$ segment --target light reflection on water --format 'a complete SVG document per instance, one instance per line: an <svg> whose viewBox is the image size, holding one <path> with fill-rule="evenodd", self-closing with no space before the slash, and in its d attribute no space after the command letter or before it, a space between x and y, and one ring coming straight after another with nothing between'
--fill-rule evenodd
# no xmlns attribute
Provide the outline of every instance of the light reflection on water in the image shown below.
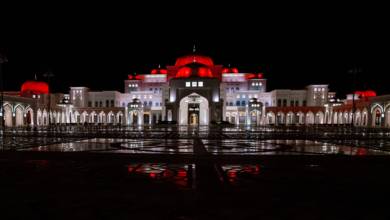
<svg viewBox="0 0 390 220"><path fill-rule="evenodd" d="M243 165L223 165L221 166L223 171L224 171L226 176L228 180L232 185L236 185L243 181L244 179L248 179L255 178L261 174L261 167L259 164L253 165L245 164Z"/></svg>
<svg viewBox="0 0 390 220"><path fill-rule="evenodd" d="M286 155L313 154L332 154L355 155L363 156L364 155L389 155L390 152L377 149L361 147L354 147L318 141L302 140L274 140L244 139L226 139L216 140L202 139L205 149L210 153L216 155ZM119 139L112 138L108 139L100 138L94 138L71 142L58 143L35 147L30 148L20 149L22 151L46 151L69 152L78 152L82 151L93 152L100 152L138 154L193 154L193 139Z"/></svg>
<svg viewBox="0 0 390 220"><path fill-rule="evenodd" d="M152 163L147 163L145 164L131 164L127 165L127 168L129 175L137 174L138 175L142 175L155 180L161 180L173 183L177 186L181 188L187 188L192 186L191 180L189 172L189 166L195 167L193 164L189 165L172 164Z"/></svg>

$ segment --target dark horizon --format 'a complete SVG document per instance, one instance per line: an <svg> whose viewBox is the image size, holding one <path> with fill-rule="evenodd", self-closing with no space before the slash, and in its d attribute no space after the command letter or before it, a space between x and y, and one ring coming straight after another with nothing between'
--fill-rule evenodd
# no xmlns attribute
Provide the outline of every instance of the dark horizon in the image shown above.
<svg viewBox="0 0 390 220"><path fill-rule="evenodd" d="M70 86L85 86L93 90L117 90L122 92L127 75L135 72L143 74L158 66L173 65L178 57L191 54L193 45L197 44L197 52L210 57L218 64L235 66L242 72L263 72L268 80L268 91L275 89L301 89L310 84L329 84L331 90L336 92L342 98L353 90L352 77L348 72L354 68L359 68L363 71L357 75L356 90L374 89L380 95L390 93L384 76L387 72L387 55L383 55L388 45L385 32L379 23L363 23L360 18L353 21L319 18L304 22L300 20L264 22L259 18L239 19L235 23L228 20L224 23L209 23L204 26L175 26L163 19L141 24L129 19L114 23L114 19L108 19L105 24L104 19L92 20L78 17L64 21L53 17L54 24L34 18L19 27L4 32L6 37L0 48L7 56L9 61L4 67L5 90L17 91L25 80L33 80L36 73L39 80L45 80L41 75L51 69L55 76L51 81L52 92L62 92L67 93Z"/></svg>

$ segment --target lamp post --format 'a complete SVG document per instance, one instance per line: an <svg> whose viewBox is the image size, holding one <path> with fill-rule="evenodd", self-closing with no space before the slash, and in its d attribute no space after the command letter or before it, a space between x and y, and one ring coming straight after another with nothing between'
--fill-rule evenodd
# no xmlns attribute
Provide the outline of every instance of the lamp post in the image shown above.
<svg viewBox="0 0 390 220"><path fill-rule="evenodd" d="M48 113L49 119L48 118L49 125L49 129L51 126L51 99L50 82L50 78L55 76L54 75L50 70L42 75L46 78L47 78L47 82L49 87L48 98L49 98L48 103Z"/></svg>
<svg viewBox="0 0 390 220"><path fill-rule="evenodd" d="M7 58L2 54L0 52L0 88L1 92L0 105L1 110L0 115L1 113L1 119L2 139L1 146L2 144L2 149L4 149L4 137L5 131L4 106L4 91L3 74L2 70L3 64L4 63L8 62Z"/></svg>
<svg viewBox="0 0 390 220"><path fill-rule="evenodd" d="M356 75L361 72L361 69L359 68L354 68L348 71L350 72L348 73L352 74L352 105L352 115L351 126L354 127L355 107L355 97L356 81Z"/></svg>

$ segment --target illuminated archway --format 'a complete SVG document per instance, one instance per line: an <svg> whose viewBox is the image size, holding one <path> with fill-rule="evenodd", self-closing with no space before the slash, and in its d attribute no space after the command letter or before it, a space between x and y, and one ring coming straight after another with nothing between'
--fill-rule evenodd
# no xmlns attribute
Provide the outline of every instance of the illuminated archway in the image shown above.
<svg viewBox="0 0 390 220"><path fill-rule="evenodd" d="M42 113L42 125L48 125L48 114L45 108Z"/></svg>
<svg viewBox="0 0 390 220"><path fill-rule="evenodd" d="M116 120L117 124L121 125L123 122L123 114L120 110L116 115Z"/></svg>
<svg viewBox="0 0 390 220"><path fill-rule="evenodd" d="M207 125L209 124L209 104L208 100L204 97L196 93L193 93L185 97L180 100L179 113L178 117L180 126L181 125L187 125L191 122L192 124ZM190 121L189 120L189 119L194 119ZM192 121L195 120L197 121Z"/></svg>
<svg viewBox="0 0 390 220"><path fill-rule="evenodd" d="M324 122L324 113L321 111L320 111L316 113L315 120L315 124L323 124Z"/></svg>
<svg viewBox="0 0 390 220"><path fill-rule="evenodd" d="M116 123L115 118L115 116L113 112L111 110L108 114L107 119L108 123L113 124L115 124Z"/></svg>
<svg viewBox="0 0 390 220"><path fill-rule="evenodd" d="M381 105L377 104L375 104L371 109L371 120L372 118L371 126L375 127L379 127L382 126L384 114L383 107Z"/></svg>
<svg viewBox="0 0 390 220"><path fill-rule="evenodd" d="M81 123L88 123L89 121L88 113L85 111L83 111L81 115Z"/></svg>
<svg viewBox="0 0 390 220"><path fill-rule="evenodd" d="M354 125L359 126L361 125L361 114L360 110L358 110L355 112L354 119Z"/></svg>
<svg viewBox="0 0 390 220"><path fill-rule="evenodd" d="M133 110L129 112L129 124L132 125L141 125L142 123L142 117L143 117L141 112L137 110Z"/></svg>
<svg viewBox="0 0 390 220"><path fill-rule="evenodd" d="M25 111L26 113L26 124L32 126L34 125L34 117L33 110L29 107L27 107Z"/></svg>
<svg viewBox="0 0 390 220"><path fill-rule="evenodd" d="M250 124L253 125L259 125L260 123L261 115L261 111L257 110L253 110L249 113L250 115Z"/></svg>
<svg viewBox="0 0 390 220"><path fill-rule="evenodd" d="M37 115L37 125L40 126L44 123L41 122L43 121L42 116L42 111L39 109L38 108Z"/></svg>
<svg viewBox="0 0 390 220"><path fill-rule="evenodd" d="M343 114L343 124L348 124L349 122L349 115L347 111L346 110Z"/></svg>
<svg viewBox="0 0 390 220"><path fill-rule="evenodd" d="M12 119L12 108L9 104L5 104L4 107L4 122L6 127L11 127L13 126Z"/></svg>
<svg viewBox="0 0 390 220"><path fill-rule="evenodd" d="M338 124L338 112L333 112L333 124Z"/></svg>
<svg viewBox="0 0 390 220"><path fill-rule="evenodd" d="M24 113L23 113L24 111L22 107L23 106L18 105L15 109L15 126L20 127L18 126L23 126L24 124Z"/></svg>
<svg viewBox="0 0 390 220"><path fill-rule="evenodd" d="M285 124L285 114L282 112L278 112L276 116L276 122L278 125L283 124Z"/></svg>
<svg viewBox="0 0 390 220"><path fill-rule="evenodd" d="M296 115L297 118L296 123L300 124L304 124L305 120L305 114L303 112L299 111Z"/></svg>
<svg viewBox="0 0 390 220"><path fill-rule="evenodd" d="M363 126L367 126L368 124L368 111L365 107L365 109L363 109L362 116L362 124Z"/></svg>
<svg viewBox="0 0 390 220"><path fill-rule="evenodd" d="M314 124L314 116L313 112L309 111L310 112L306 113L306 125L309 125Z"/></svg>
<svg viewBox="0 0 390 220"><path fill-rule="evenodd" d="M294 113L290 111L290 112L287 113L286 122L286 124L291 125L289 124L294 124L295 122L295 116L294 118L295 114Z"/></svg>

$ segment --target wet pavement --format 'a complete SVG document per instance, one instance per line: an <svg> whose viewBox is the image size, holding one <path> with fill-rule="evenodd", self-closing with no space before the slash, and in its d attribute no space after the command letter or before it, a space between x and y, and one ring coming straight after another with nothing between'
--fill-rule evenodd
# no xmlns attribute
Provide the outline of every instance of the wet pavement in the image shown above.
<svg viewBox="0 0 390 220"><path fill-rule="evenodd" d="M139 154L194 154L193 147L199 145L204 145L205 151L214 155L296 155L331 154L354 155L360 156L365 155L390 155L390 151L385 150L380 147L374 148L346 146L347 145L329 143L321 141L301 140L267 140L245 139L230 139L212 140L195 138L193 139L117 139L111 138L107 139L99 138L93 138L69 142L50 144L46 145L21 148L17 150L24 151L63 152L89 152Z"/></svg>
<svg viewBox="0 0 390 220"><path fill-rule="evenodd" d="M116 138L86 137L82 138L40 137L35 138L17 137L14 141L22 144L11 151L1 152L0 161L0 194L2 199L0 205L1 219L24 219L28 218L51 219L309 219L389 219L387 208L387 199L390 195L388 172L390 168L389 151L382 145L348 145L346 141L287 139L271 139L249 138L245 136L231 135L227 131L217 138L206 138L198 133L208 131L182 129L185 134L173 132L163 132L157 136L145 138ZM359 140L361 144L371 140ZM189 137L187 132L194 132ZM232 133L240 131L232 129Z"/></svg>

